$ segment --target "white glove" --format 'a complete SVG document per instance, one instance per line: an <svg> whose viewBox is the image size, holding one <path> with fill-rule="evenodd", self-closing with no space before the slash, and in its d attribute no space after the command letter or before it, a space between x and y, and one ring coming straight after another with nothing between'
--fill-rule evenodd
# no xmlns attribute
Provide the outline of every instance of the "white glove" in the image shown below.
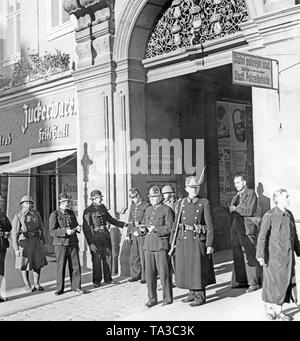
<svg viewBox="0 0 300 341"><path fill-rule="evenodd" d="M140 236L139 235L137 231L136 231L132 234L136 237Z"/></svg>
<svg viewBox="0 0 300 341"><path fill-rule="evenodd" d="M19 250L15 251L15 255L16 257L20 257L21 256L21 252L22 251Z"/></svg>
<svg viewBox="0 0 300 341"><path fill-rule="evenodd" d="M90 250L92 253L96 253L97 251L97 246L96 248L95 244L90 244L89 246Z"/></svg>
<svg viewBox="0 0 300 341"><path fill-rule="evenodd" d="M212 254L214 251L213 247L207 247L207 249L206 253L208 254Z"/></svg>
<svg viewBox="0 0 300 341"><path fill-rule="evenodd" d="M75 231L71 229L66 229L66 234L69 235L73 235Z"/></svg>
<svg viewBox="0 0 300 341"><path fill-rule="evenodd" d="M263 258L257 258L257 260L262 267L265 263Z"/></svg>

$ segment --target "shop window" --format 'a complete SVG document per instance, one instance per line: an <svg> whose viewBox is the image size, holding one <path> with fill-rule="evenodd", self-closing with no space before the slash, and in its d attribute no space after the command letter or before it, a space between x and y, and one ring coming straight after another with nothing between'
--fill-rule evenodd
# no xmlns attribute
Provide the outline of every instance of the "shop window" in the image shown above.
<svg viewBox="0 0 300 341"><path fill-rule="evenodd" d="M19 58L20 50L20 0L6 0L6 20L5 35L4 54L5 60L8 61L16 58Z"/></svg>
<svg viewBox="0 0 300 341"><path fill-rule="evenodd" d="M8 188L8 176L6 175L0 175L0 194L2 198L4 201L3 206L2 208L3 212L7 213L7 206ZM0 166L9 163L9 157L0 157ZM1 206L0 208L1 210Z"/></svg>
<svg viewBox="0 0 300 341"><path fill-rule="evenodd" d="M63 0L51 0L51 28L55 28L62 25L70 20L70 16L69 15L63 8Z"/></svg>

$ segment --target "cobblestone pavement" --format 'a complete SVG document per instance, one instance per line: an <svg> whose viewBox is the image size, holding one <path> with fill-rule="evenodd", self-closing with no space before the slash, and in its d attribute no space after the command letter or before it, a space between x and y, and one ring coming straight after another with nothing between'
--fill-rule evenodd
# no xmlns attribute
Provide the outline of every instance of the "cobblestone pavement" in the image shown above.
<svg viewBox="0 0 300 341"><path fill-rule="evenodd" d="M231 269L232 271L231 251L227 250L214 255L214 260L217 283L207 288L207 304L200 307L192 308L187 303L182 303L182 299L187 295L187 290L174 288L174 304L162 307L162 291L158 291L159 304L151 309L144 307L147 300L147 286L138 282L130 283L125 279L121 279L119 284L106 285L96 289L92 287L88 280L82 287L90 292L79 296L70 291L61 296L54 296L55 283L48 283L45 292L37 294L14 296L0 306L0 321L167 321L208 321L218 321L222 320L241 321L249 320L260 321L266 320L261 299L261 290L249 294L245 294L245 289L231 289L230 285ZM286 305L284 310L296 320L300 320L299 310L294 305ZM297 273L300 273L300 267L297 261ZM90 279L90 272L85 276Z"/></svg>

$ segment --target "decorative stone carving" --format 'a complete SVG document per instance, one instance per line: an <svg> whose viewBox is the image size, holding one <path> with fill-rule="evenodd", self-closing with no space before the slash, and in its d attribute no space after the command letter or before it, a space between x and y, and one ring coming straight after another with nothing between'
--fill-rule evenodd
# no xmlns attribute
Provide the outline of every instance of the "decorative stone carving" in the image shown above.
<svg viewBox="0 0 300 341"><path fill-rule="evenodd" d="M78 0L64 0L63 3L63 7L65 11L69 14L74 14L82 9L80 4Z"/></svg>
<svg viewBox="0 0 300 341"><path fill-rule="evenodd" d="M112 15L114 8L115 0L64 0L63 4L64 8L69 14L73 14L77 18L76 39L77 46L76 47L76 52L79 58L78 68L81 68L93 65L101 62L101 56L109 54L111 46L110 44L112 32L110 28L111 27L110 23L113 19Z"/></svg>
<svg viewBox="0 0 300 341"><path fill-rule="evenodd" d="M182 47L202 44L207 41L219 38L228 35L233 34L240 31L240 24L248 20L248 15L245 0L174 0L158 22L154 29L147 46L146 51L146 59L167 53Z"/></svg>

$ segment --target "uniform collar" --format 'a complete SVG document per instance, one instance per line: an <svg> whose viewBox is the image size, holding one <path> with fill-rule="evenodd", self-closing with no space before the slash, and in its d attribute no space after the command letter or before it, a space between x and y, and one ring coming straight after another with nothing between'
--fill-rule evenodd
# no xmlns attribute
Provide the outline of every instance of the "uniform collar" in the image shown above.
<svg viewBox="0 0 300 341"><path fill-rule="evenodd" d="M282 210L277 206L276 205L274 209L276 213L277 214L281 216L288 215L288 211L285 209L284 211Z"/></svg>
<svg viewBox="0 0 300 341"><path fill-rule="evenodd" d="M26 210L28 209L24 210L21 210L21 213L24 215L29 214L33 214L32 209Z"/></svg>
<svg viewBox="0 0 300 341"><path fill-rule="evenodd" d="M188 195L187 200L189 204L191 203L196 204L200 199L198 196L192 199L191 199Z"/></svg>
<svg viewBox="0 0 300 341"><path fill-rule="evenodd" d="M158 204L154 206L151 206L155 209L159 208L162 204L163 203L161 203Z"/></svg>

